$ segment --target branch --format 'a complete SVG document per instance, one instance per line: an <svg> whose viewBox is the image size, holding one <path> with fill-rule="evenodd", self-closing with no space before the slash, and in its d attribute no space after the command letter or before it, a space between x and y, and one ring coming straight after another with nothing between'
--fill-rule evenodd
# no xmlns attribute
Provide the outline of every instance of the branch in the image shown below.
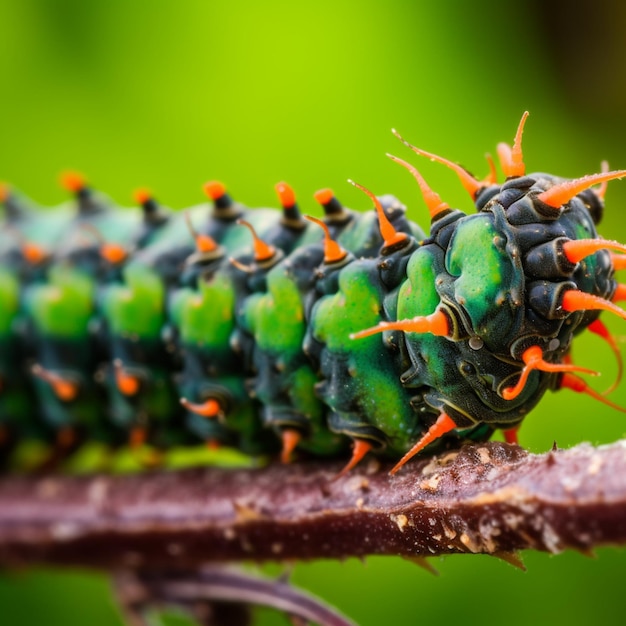
<svg viewBox="0 0 626 626"><path fill-rule="evenodd" d="M166 605L180 607L195 617L196 621L203 626L248 626L250 622L249 607L255 605L270 607L289 616L293 624L305 624L314 623L323 626L356 626L353 622L319 600L293 587L281 578L275 580L260 578L251 574L221 566L208 566L197 572L169 572L165 574L157 572L123 572L114 579L114 588L126 622L130 626L148 626L146 615L156 607Z"/></svg>
<svg viewBox="0 0 626 626"><path fill-rule="evenodd" d="M388 467L366 465L333 482L342 464L303 463L252 470L199 469L127 476L63 477L6 477L0 480L0 565L43 563L119 569L188 571L209 562L332 558L384 554L418 557L462 552L504 554L527 548L555 552L570 548L587 551L598 545L626 544L626 441L596 448L587 444L534 456L518 447L496 442L466 445L460 451L408 464L394 477L387 475Z"/></svg>

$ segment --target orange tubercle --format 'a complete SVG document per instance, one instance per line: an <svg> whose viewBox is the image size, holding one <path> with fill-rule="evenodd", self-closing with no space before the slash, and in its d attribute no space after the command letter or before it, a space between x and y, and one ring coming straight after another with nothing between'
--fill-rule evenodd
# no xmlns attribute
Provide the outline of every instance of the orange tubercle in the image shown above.
<svg viewBox="0 0 626 626"><path fill-rule="evenodd" d="M140 381L137 377L130 374L125 370L120 360L116 359L114 362L116 384L119 390L123 395L130 396L134 396L139 392L141 385Z"/></svg>
<svg viewBox="0 0 626 626"><path fill-rule="evenodd" d="M552 363L546 362L543 358L543 352L540 346L531 346L522 353L522 359L525 365L515 386L507 388L502 391L502 397L506 400L512 400L518 397L522 392L528 380L530 373L534 370L538 370L546 372L568 372L577 371L587 373L593 375L598 375L598 373L592 370L567 363Z"/></svg>
<svg viewBox="0 0 626 626"><path fill-rule="evenodd" d="M616 241L600 239L581 239L579 240L572 240L568 241L563 244L563 251L568 260L573 263L577 263L581 260L600 250L609 249L626 253L626 246Z"/></svg>
<svg viewBox="0 0 626 626"><path fill-rule="evenodd" d="M397 232L387 217L379 200L370 190L348 178L348 182L362 191L371 198L374 204L378 215L380 232L383 239L385 247L389 247L406 240L408 237L405 233Z"/></svg>
<svg viewBox="0 0 626 626"><path fill-rule="evenodd" d="M147 439L147 429L142 426L134 426L131 430L129 434L129 444L131 448L136 449L144 445Z"/></svg>
<svg viewBox="0 0 626 626"><path fill-rule="evenodd" d="M250 231L253 237L254 252L255 256L255 261L260 262L266 261L272 258L276 253L274 246L267 244L258 237L254 228L250 222L238 218L237 223L247 227Z"/></svg>
<svg viewBox="0 0 626 626"><path fill-rule="evenodd" d="M616 357L618 368L616 379L608 389L604 393L605 395L613 391L617 386L621 380L623 372L623 362L620 350L614 338L610 333L608 329L600 319L596 319L587 327L589 331L595 334L606 341Z"/></svg>
<svg viewBox="0 0 626 626"><path fill-rule="evenodd" d="M275 189L281 204L284 208L288 208L292 207L296 204L296 200L295 193L292 187L285 182L281 182L275 185Z"/></svg>
<svg viewBox="0 0 626 626"><path fill-rule="evenodd" d="M386 154L390 159L398 163L410 171L418 183L421 192L430 214L432 220L436 220L439 216L450 208L449 204L443 201L440 196L429 187L425 180L414 166L403 160L390 154Z"/></svg>
<svg viewBox="0 0 626 626"><path fill-rule="evenodd" d="M604 200L608 186L608 181L603 181L598 189L593 190L598 198ZM601 163L601 173L609 173L610 169L608 161L604 160Z"/></svg>
<svg viewBox="0 0 626 626"><path fill-rule="evenodd" d="M456 173L464 187L474 200L477 193L484 185L458 164L447 159L421 149L411 144L407 141L393 128L392 133L405 145L410 149L417 154L438 162L453 170ZM399 159L388 154L389 157L406 167L415 175L412 166Z"/></svg>
<svg viewBox="0 0 626 626"><path fill-rule="evenodd" d="M152 194L149 189L143 188L139 188L133 192L133 198L138 204L142 205L152 199Z"/></svg>
<svg viewBox="0 0 626 626"><path fill-rule="evenodd" d="M283 428L281 431L282 446L280 460L281 458L281 463L286 464L290 463L292 454L302 437L301 433L297 430L293 428Z"/></svg>
<svg viewBox="0 0 626 626"><path fill-rule="evenodd" d="M73 447L77 440L76 432L72 426L66 426L57 431L56 438L56 442L59 448L63 450L69 449Z"/></svg>
<svg viewBox="0 0 626 626"><path fill-rule="evenodd" d="M626 311L625 311L612 302L588 293L576 290L568 290L563 294L562 307L563 309L570 312L582 310L607 310L617 315L626 320Z"/></svg>
<svg viewBox="0 0 626 626"><path fill-rule="evenodd" d="M75 193L77 193L86 187L86 180L84 176L80 173L75 171L68 171L63 173L62 173L60 178L61 186L68 191Z"/></svg>
<svg viewBox="0 0 626 626"><path fill-rule="evenodd" d="M584 380L575 375L565 373L561 379L560 384L560 388L567 388L579 393L584 393L590 396L606 405L611 407L621 412L626 413L626 408L620 406L612 402L594 390L590 388Z"/></svg>
<svg viewBox="0 0 626 626"><path fill-rule="evenodd" d="M100 248L100 253L102 257L112 265L116 265L122 263L127 257L127 253L123 246L115 243L104 243Z"/></svg>
<svg viewBox="0 0 626 626"><path fill-rule="evenodd" d="M401 330L405 332L427 333L431 333L438 336L449 336L451 331L449 319L443 311L439 310L427 316L420 316L410 319L400 320L393 322L381 322L377 326L359 331L350 335L350 339L360 339L389 330Z"/></svg>
<svg viewBox="0 0 626 626"><path fill-rule="evenodd" d="M611 260L614 270L621 270L626 269L626 255L613 254L612 252L611 256Z"/></svg>
<svg viewBox="0 0 626 626"><path fill-rule="evenodd" d="M519 177L525 175L525 166L523 161L522 146L522 138L524 126L529 113L525 111L519 123L512 148L507 143L500 143L497 148L498 155L501 162L502 169L506 177Z"/></svg>
<svg viewBox="0 0 626 626"><path fill-rule="evenodd" d="M518 437L519 425L511 428L505 429L503 431L504 438L507 443L512 444L519 445Z"/></svg>
<svg viewBox="0 0 626 626"><path fill-rule="evenodd" d="M622 301L626 300L626 284L618 283L612 298L612 302Z"/></svg>
<svg viewBox="0 0 626 626"><path fill-rule="evenodd" d="M355 467L373 447L372 443L366 439L354 438L353 441L353 446L352 455L349 461L333 479L336 480L347 474L349 472Z"/></svg>
<svg viewBox="0 0 626 626"><path fill-rule="evenodd" d="M52 387L54 393L61 401L70 402L74 400L77 396L79 391L79 387L77 383L73 381L63 377L57 373L43 368L40 364L36 364L31 367L32 374L46 382Z"/></svg>
<svg viewBox="0 0 626 626"><path fill-rule="evenodd" d="M204 184L204 191L208 197L212 200L217 200L226 194L226 188L224 184L218 181L210 181Z"/></svg>
<svg viewBox="0 0 626 626"><path fill-rule="evenodd" d="M319 204L324 205L329 203L334 197L334 192L329 188L326 188L319 190L314 193L314 198Z"/></svg>
<svg viewBox="0 0 626 626"><path fill-rule="evenodd" d="M194 227L191 218L190 211L185 211L184 215L189 231L194 239L197 251L201 253L209 253L214 251L217 249L218 245L213 238L208 235L198 233Z"/></svg>
<svg viewBox="0 0 626 626"><path fill-rule="evenodd" d="M36 265L40 263L45 260L48 256L46 252L42 247L37 244L30 242L26 242L22 244L21 249L23 255L27 262L32 265Z"/></svg>
<svg viewBox="0 0 626 626"><path fill-rule="evenodd" d="M487 153L485 157L488 163L489 169L489 174L484 178L482 182L486 185L493 185L497 184L498 177L497 176L497 171L496 167L495 162L491 154Z"/></svg>
<svg viewBox="0 0 626 626"><path fill-rule="evenodd" d="M310 221L320 226L324 231L325 236L324 247L324 262L327 264L331 264L340 261L346 257L348 253L342 248L340 244L332 239L329 229L325 222L313 216L306 215L305 218Z"/></svg>
<svg viewBox="0 0 626 626"><path fill-rule="evenodd" d="M219 402L215 398L210 398L201 403L193 403L183 397L180 400L181 405L191 412L207 418L214 418L218 417L222 410Z"/></svg>
<svg viewBox="0 0 626 626"><path fill-rule="evenodd" d="M435 441L448 432L458 427L456 424L445 412L442 412L436 421L420 439L402 458L389 473L393 475L398 472L401 467L409 460L429 444Z"/></svg>
<svg viewBox="0 0 626 626"><path fill-rule="evenodd" d="M626 170L617 170L619 171L606 172L585 176L580 178L563 182L555 185L549 189L537 195L538 199L545 204L553 208L558 209L580 193L585 190L598 183L607 182L611 180L618 179L626 176Z"/></svg>

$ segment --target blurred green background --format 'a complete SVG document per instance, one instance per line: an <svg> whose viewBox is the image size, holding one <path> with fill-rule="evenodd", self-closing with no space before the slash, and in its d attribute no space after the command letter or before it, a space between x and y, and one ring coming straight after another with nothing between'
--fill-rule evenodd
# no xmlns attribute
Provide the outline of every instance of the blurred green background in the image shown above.
<svg viewBox="0 0 626 626"><path fill-rule="evenodd" d="M404 199L414 220L427 225L427 214L410 175L384 157L385 151L411 157L388 131L393 125L417 145L463 163L481 177L487 172L484 154L502 140L511 141L523 110L531 111L524 138L527 168L574 177L599 170L601 158L616 168L626 167L626 5L618 1L570 2L423 1L319 0L314 3L181 0L0 0L0 109L1 115L0 176L43 204L53 204L65 199L55 180L61 169L77 168L122 204L130 204L131 190L148 185L166 203L180 208L203 200L200 184L213 177L225 181L235 197L252 206L275 205L273 183L285 179L295 187L305 211L317 212L311 193L330 185L347 205L367 210L368 200L344 181L350 176L378 193L391 192ZM400 559L386 558L296 565L293 580L338 606L363 626L402 623L554 624L623 623L625 552L606 548L594 560L572 552L555 557L528 553L526 574L484 555L451 557L434 562L442 574L437 578ZM104 576L55 572L13 572L0 575L0 625L119 625ZM626 415L564 390L545 399L524 424L520 441L534 452L585 441L610 443L626 434ZM585 336L575 345L575 360L606 373L594 386L607 388L617 370L610 351L601 341ZM471 211L471 206L454 175L441 166L413 158L430 183L449 202ZM601 230L605 237L626 240L626 183L612 183L607 195L608 209ZM284 617L262 611L259 624L286 624ZM610 318L608 323L623 345L624 323ZM626 407L626 382L611 397Z"/></svg>

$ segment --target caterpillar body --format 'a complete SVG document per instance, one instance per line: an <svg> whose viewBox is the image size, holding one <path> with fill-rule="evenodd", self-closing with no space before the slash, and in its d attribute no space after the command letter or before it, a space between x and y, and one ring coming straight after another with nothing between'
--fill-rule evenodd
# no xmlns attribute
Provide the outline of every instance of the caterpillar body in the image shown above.
<svg viewBox="0 0 626 626"><path fill-rule="evenodd" d="M222 184L209 182L204 188L213 204L174 214L145 191L136 194L142 211L119 210L76 175L67 175L64 184L76 194L72 205L46 211L32 207L6 186L2 191L6 217L0 233L0 464L9 465L16 445L36 438L68 452L87 439L101 441L112 447L146 442L158 449L198 442L235 446L248 453L279 453L286 462L294 451L320 456L341 454L354 444L347 471L371 450L398 460L396 470L418 451L488 438L495 429L504 429L508 439L548 389L571 388L612 404L587 386L568 357L574 337L587 327L616 345L597 316L604 308L626 318L616 303L625 291L614 279L614 271L624 266L625 245L599 238L595 228L602 215L605 182L626 175L626 171L606 172L570 181L546 174L526 174L521 149L524 114L512 148L502 143L498 150L506 181L498 184L493 174L482 182L449 161L407 146L454 169L474 200L477 212L471 216L451 208L432 191L412 165L391 156L415 176L431 213L429 235L405 217L405 207L393 196L371 197L377 210L359 214L343 207L329 189L315 194L325 213L323 220L302 219L292 189L283 183L276 186L283 211L246 208L232 199Z"/></svg>

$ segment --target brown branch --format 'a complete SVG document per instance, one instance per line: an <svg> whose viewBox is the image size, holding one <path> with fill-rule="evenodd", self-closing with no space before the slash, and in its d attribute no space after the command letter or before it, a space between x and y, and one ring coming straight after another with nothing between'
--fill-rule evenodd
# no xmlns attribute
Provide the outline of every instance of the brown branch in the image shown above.
<svg viewBox="0 0 626 626"><path fill-rule="evenodd" d="M214 626L246 626L250 625L249 607L257 605L273 608L291 617L294 624L307 624L314 623L320 626L356 626L353 622L316 598L291 586L286 580L261 578L246 572L219 566L205 566L200 571L188 572L124 572L114 579L114 588L126 622L130 626L148 626L149 622L145 616L159 606L178 606L194 616L199 624Z"/></svg>
<svg viewBox="0 0 626 626"><path fill-rule="evenodd" d="M0 480L0 565L43 563L122 569L163 569L187 571L206 563L224 561L335 558L373 554L389 554L416 557L463 552L501 554L529 548L553 552L571 548L587 551L598 545L626 543L626 441L594 449L588 444L535 456L515 446L492 442L468 445L459 452L407 464L396 476L390 477L384 468L363 467L336 481L331 481L342 464L312 464L275 465L257 470L200 469L129 476L65 477L6 477Z"/></svg>

